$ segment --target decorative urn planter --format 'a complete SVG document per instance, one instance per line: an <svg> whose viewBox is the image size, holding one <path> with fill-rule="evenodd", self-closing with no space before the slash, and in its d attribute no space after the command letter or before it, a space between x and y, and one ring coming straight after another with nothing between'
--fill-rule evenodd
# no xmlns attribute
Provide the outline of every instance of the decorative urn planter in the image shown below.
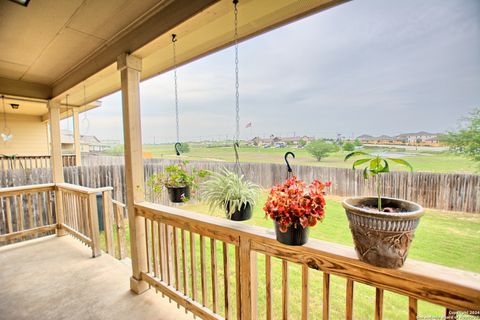
<svg viewBox="0 0 480 320"><path fill-rule="evenodd" d="M279 223L275 221L275 230L277 242L278 241L286 245L299 246L303 245L308 242L309 228L305 226L305 228L298 224L297 227L290 225L285 233L280 230Z"/></svg>
<svg viewBox="0 0 480 320"><path fill-rule="evenodd" d="M387 268L401 268L407 257L409 248L414 236L415 230L419 223L420 218L424 213L424 209L418 204L404 200L392 198L381 198L382 208L390 208L391 212L379 212L375 210L378 199L377 197L357 197L345 199L342 204L345 209L354 242L357 255L360 260L375 266Z"/></svg>
<svg viewBox="0 0 480 320"><path fill-rule="evenodd" d="M189 199L190 197L190 189L187 185L183 187L167 187L168 194L169 198L170 201L174 203L182 203Z"/></svg>
<svg viewBox="0 0 480 320"><path fill-rule="evenodd" d="M228 219L235 221L242 221L249 220L252 216L252 207L249 202L245 205L242 205L240 209L235 210L231 215L228 214L230 207L228 203L226 206L226 210L227 214L226 215Z"/></svg>

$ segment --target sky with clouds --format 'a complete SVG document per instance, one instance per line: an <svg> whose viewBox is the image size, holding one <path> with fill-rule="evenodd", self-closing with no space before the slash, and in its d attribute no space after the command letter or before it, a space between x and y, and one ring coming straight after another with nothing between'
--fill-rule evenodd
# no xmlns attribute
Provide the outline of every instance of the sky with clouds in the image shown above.
<svg viewBox="0 0 480 320"><path fill-rule="evenodd" d="M288 25L240 44L240 70L241 138L275 135L286 136L307 134L319 137L333 137L340 133L347 137L369 134L376 135L420 131L440 132L456 129L459 119L465 116L475 107L480 107L480 1L476 0L355 0ZM179 68L178 77L181 140L219 139L232 138L235 131L234 49L228 48ZM173 73L169 72L141 83L142 127L143 143L175 141L175 121ZM121 96L118 92L102 99L102 107L87 113L88 121L81 121L81 134L93 134L102 139L122 139ZM245 125L250 122L253 128L246 129Z"/></svg>

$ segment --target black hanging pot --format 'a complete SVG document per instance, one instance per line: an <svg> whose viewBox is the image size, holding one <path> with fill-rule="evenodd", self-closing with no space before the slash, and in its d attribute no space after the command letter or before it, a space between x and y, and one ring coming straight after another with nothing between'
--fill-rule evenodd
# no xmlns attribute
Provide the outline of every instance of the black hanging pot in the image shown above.
<svg viewBox="0 0 480 320"><path fill-rule="evenodd" d="M180 187L171 187L167 186L168 196L169 196L169 200L174 203L182 203L188 201L190 197L190 189L188 186Z"/></svg>
<svg viewBox="0 0 480 320"><path fill-rule="evenodd" d="M303 245L308 242L309 231L308 227L304 228L299 224L297 224L296 228L293 224L288 227L286 232L280 231L279 224L276 220L275 223L276 240L286 245L299 246Z"/></svg>
<svg viewBox="0 0 480 320"><path fill-rule="evenodd" d="M232 214L230 215L228 214L230 206L228 202L226 206L227 218L234 221L242 221L249 220L252 216L252 207L249 202L245 205L243 205Z"/></svg>

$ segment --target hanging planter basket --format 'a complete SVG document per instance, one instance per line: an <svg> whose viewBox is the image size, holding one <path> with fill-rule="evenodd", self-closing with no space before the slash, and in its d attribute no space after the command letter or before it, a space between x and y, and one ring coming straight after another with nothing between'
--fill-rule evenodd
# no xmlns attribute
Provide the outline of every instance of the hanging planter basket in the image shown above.
<svg viewBox="0 0 480 320"><path fill-rule="evenodd" d="M301 246L308 242L309 232L309 227L303 228L300 224L294 225L293 224L288 227L286 232L281 232L278 221L274 221L276 237L277 241L287 245L297 246Z"/></svg>
<svg viewBox="0 0 480 320"><path fill-rule="evenodd" d="M249 220L252 216L252 207L249 202L245 205L242 205L240 209L238 209L233 213L230 215L228 214L230 206L231 205L227 204L226 209L227 214L226 215L228 219L235 221L242 221Z"/></svg>
<svg viewBox="0 0 480 320"><path fill-rule="evenodd" d="M424 213L423 207L415 203L403 200L392 198L381 198L382 207L388 207L400 212L376 212L371 209L376 207L378 197L359 197L345 199L342 204L345 209L348 219L358 258L362 261L378 267L389 268L398 268L402 267L407 257L410 245L414 237L415 230L419 223L420 218Z"/></svg>
<svg viewBox="0 0 480 320"><path fill-rule="evenodd" d="M169 198L170 201L174 203L183 203L187 201L190 197L190 189L187 185L183 187L167 187L168 194Z"/></svg>

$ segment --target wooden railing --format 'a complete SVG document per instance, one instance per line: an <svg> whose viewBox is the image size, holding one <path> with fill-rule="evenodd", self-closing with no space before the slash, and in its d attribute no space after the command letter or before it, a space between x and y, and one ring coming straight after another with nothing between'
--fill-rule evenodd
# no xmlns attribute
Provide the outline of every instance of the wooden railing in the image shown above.
<svg viewBox="0 0 480 320"><path fill-rule="evenodd" d="M293 319L309 319L312 313L311 301L322 301L321 310L315 309L316 315L321 314L323 319L335 318L330 307L333 301L337 304L339 299L332 300L331 287L331 276L337 281L343 277L345 291L340 297L345 302L343 316L347 319L361 318L354 315L354 289L364 285L375 290L370 299L374 304L373 314L367 318L383 319L384 295L391 292L408 298L405 313L409 319L416 319L418 314L418 301L424 301L444 307L444 314L452 317L456 311L478 312L480 304L480 275L426 263L410 260L400 269L395 270L375 267L359 261L352 248L312 239L304 246L285 246L276 241L273 232L264 228L256 227L160 205L144 202L135 204L135 216L145 218L145 229L136 232L145 232L146 250L145 254L146 260L142 268L141 279L189 311L205 319L257 319L260 312L267 319L272 319L275 312L280 313L282 319L289 319L292 293L289 289L289 279L292 275L291 266L298 266L301 275L300 286L293 294L298 297L300 314L296 314ZM310 297L311 278L317 271L322 273L321 296ZM274 298L273 293L281 282L281 297ZM259 292L261 293L264 310L258 310ZM275 271L272 266L274 260L282 265ZM272 281L279 275L282 281ZM281 308L272 310L275 303ZM264 269L258 268L260 262Z"/></svg>
<svg viewBox="0 0 480 320"><path fill-rule="evenodd" d="M60 236L65 233L70 234L92 248L93 257L100 255L102 247L98 222L97 194L102 193L103 228L104 250L108 254L124 259L127 255L125 223L125 205L112 199L112 187L98 188L88 188L65 183L45 184L7 188L0 188L0 245L8 244L12 241L27 240L37 236L52 234L56 229Z"/></svg>
<svg viewBox="0 0 480 320"><path fill-rule="evenodd" d="M0 231L0 245L10 241L41 234L50 233L56 229L56 218L54 212L53 196L52 195L55 189L55 184L43 184L39 185L5 188L0 188L0 200L2 220L3 222Z"/></svg>
<svg viewBox="0 0 480 320"><path fill-rule="evenodd" d="M15 155L11 156L5 155L0 155L0 170L14 170L23 169L46 168L50 168L51 164L49 155L37 156L19 156ZM76 155L62 155L63 167L76 166Z"/></svg>

